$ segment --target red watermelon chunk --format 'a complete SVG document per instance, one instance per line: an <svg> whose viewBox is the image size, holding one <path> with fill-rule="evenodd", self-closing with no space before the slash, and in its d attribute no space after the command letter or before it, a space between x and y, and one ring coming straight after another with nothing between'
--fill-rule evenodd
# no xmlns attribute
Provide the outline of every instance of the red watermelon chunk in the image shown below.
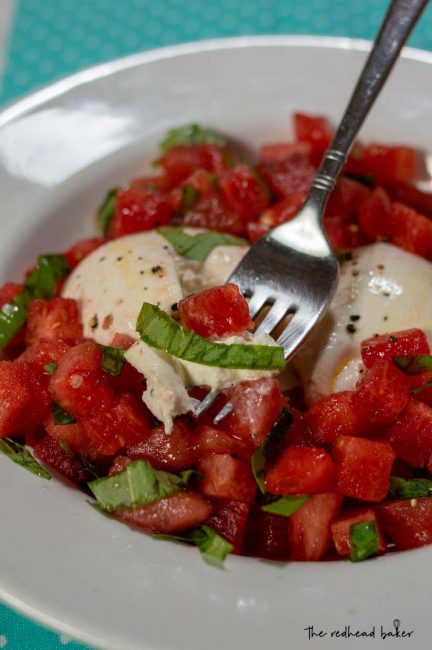
<svg viewBox="0 0 432 650"><path fill-rule="evenodd" d="M109 234L112 237L119 237L128 234L150 230L158 226L170 223L172 216L172 209L167 199L166 195L158 191L147 190L136 187L130 187L130 188L118 190L116 200L116 208L115 215L110 225Z"/></svg>
<svg viewBox="0 0 432 650"><path fill-rule="evenodd" d="M330 195L326 208L326 215L331 216L336 216L340 218L344 221L349 222L356 220L358 211L363 202L370 196L371 190L363 184L356 181L350 178L340 177L338 180L334 189Z"/></svg>
<svg viewBox="0 0 432 650"><path fill-rule="evenodd" d="M429 258L432 254L432 223L430 219L412 209L404 204L395 202L391 207L391 230L390 234L391 242L403 249L421 256Z"/></svg>
<svg viewBox="0 0 432 650"><path fill-rule="evenodd" d="M275 198L281 199L285 197L288 197L294 193L303 192L308 192L313 178L315 174L315 169L309 160L308 156L296 153L282 160L265 160L260 162L257 167L258 172L267 184Z"/></svg>
<svg viewBox="0 0 432 650"><path fill-rule="evenodd" d="M378 506L379 516L386 534L392 539L398 550L409 549L423 546L432 543L432 499L427 497L410 500L394 500Z"/></svg>
<svg viewBox="0 0 432 650"><path fill-rule="evenodd" d="M290 446L284 450L276 461L267 471L265 477L265 486L268 493L275 494L311 494L330 491L334 488L335 480L335 465L331 457L324 449L313 447L302 447Z"/></svg>
<svg viewBox="0 0 432 650"><path fill-rule="evenodd" d="M225 394L232 403L234 408L231 414L224 418L221 424L224 430L233 436L241 439L254 448L262 443L280 414L281 409L287 404L281 392L278 380L270 377L261 379L241 382L226 390Z"/></svg>
<svg viewBox="0 0 432 650"><path fill-rule="evenodd" d="M32 302L28 309L28 316L26 340L27 345L41 341L48 341L52 342L62 340L73 343L80 341L83 337L83 330L80 318L78 306L75 300L56 297L49 300L45 300L39 299Z"/></svg>
<svg viewBox="0 0 432 650"><path fill-rule="evenodd" d="M406 407L395 422L390 426L387 432L387 438L394 448L400 458L414 467L423 467L427 464L432 452L432 408L425 404L416 400L411 399Z"/></svg>
<svg viewBox="0 0 432 650"><path fill-rule="evenodd" d="M38 341L28 346L20 356L18 360L23 361L30 362L39 368L39 370L44 371L44 366L51 363L58 363L59 361L71 348L69 344L62 340L58 340L56 341Z"/></svg>
<svg viewBox="0 0 432 650"><path fill-rule="evenodd" d="M69 350L59 361L57 369L50 382L50 391L53 398L63 409L77 418L89 417L95 412L106 408L111 404L113 397L113 390L110 376L102 370L101 364L102 358L102 349L94 342L85 342Z"/></svg>
<svg viewBox="0 0 432 650"><path fill-rule="evenodd" d="M311 151L311 145L307 142L298 142L294 143L290 142L277 142L273 143L268 143L261 146L259 150L259 159L262 160L277 160L275 161L283 160L295 154L301 154L309 156Z"/></svg>
<svg viewBox="0 0 432 650"><path fill-rule="evenodd" d="M218 145L205 144L200 145L190 145L173 147L163 154L159 161L171 185L174 186L185 180L188 177L197 169L202 169L219 174L223 173L227 167L224 156L223 150Z"/></svg>
<svg viewBox="0 0 432 650"><path fill-rule="evenodd" d="M425 334L422 330L415 328L372 337L361 342L361 349L362 359L366 367L370 368L377 359L384 359L390 362L393 357L407 355L430 354L430 348Z"/></svg>
<svg viewBox="0 0 432 650"><path fill-rule="evenodd" d="M384 181L383 185L393 201L401 203L430 218L432 217L432 194L428 192L423 192L413 185L405 182L393 179L389 181Z"/></svg>
<svg viewBox="0 0 432 650"><path fill-rule="evenodd" d="M391 229L391 201L387 194L381 187L377 187L369 195L359 206L358 211L358 223L362 231L373 241L390 237Z"/></svg>
<svg viewBox="0 0 432 650"><path fill-rule="evenodd" d="M396 455L392 447L388 442L371 440L363 438L347 436L341 436L336 441L333 447L333 453L337 468L337 480L336 489L342 495L364 501L379 502L386 496L389 486L390 475Z"/></svg>
<svg viewBox="0 0 432 650"><path fill-rule="evenodd" d="M87 256L102 245L106 240L103 238L93 238L89 239L85 239L78 242L74 245L67 251L63 254L67 261L69 265L72 269L74 268Z"/></svg>
<svg viewBox="0 0 432 650"><path fill-rule="evenodd" d="M200 197L195 205L185 213L181 220L184 225L203 228L239 235L244 233L245 227L240 216L229 208L219 193L215 190L212 194Z"/></svg>
<svg viewBox="0 0 432 650"><path fill-rule="evenodd" d="M269 200L269 193L267 189L250 167L244 164L237 164L223 174L219 180L220 189L228 206L246 222L254 220L261 214L268 204Z"/></svg>
<svg viewBox="0 0 432 650"><path fill-rule="evenodd" d="M364 173L372 174L377 181L398 179L407 182L415 180L418 173L420 160L418 151L412 147L402 146L389 146L377 143L370 143L363 148L360 162Z"/></svg>
<svg viewBox="0 0 432 650"><path fill-rule="evenodd" d="M25 287L21 284L10 282L6 282L0 289L0 308L7 304L12 302L14 298L22 292Z"/></svg>
<svg viewBox="0 0 432 650"><path fill-rule="evenodd" d="M44 386L44 379L39 369L31 363L20 361L0 361L0 437L19 435L33 435L42 423L49 409L51 402L50 396Z"/></svg>
<svg viewBox="0 0 432 650"><path fill-rule="evenodd" d="M250 317L248 304L240 292L236 284L228 284L212 288L181 300L178 305L181 321L184 326L207 338L212 337L223 338L243 333L247 329L253 327L253 322Z"/></svg>
<svg viewBox="0 0 432 650"><path fill-rule="evenodd" d="M306 421L312 429L314 438L318 443L323 444L334 442L339 436L348 435L353 436L360 435L363 425L363 421L361 416L353 404L353 397L354 393L351 391L341 391L321 398L311 405L305 415Z"/></svg>
<svg viewBox="0 0 432 650"><path fill-rule="evenodd" d="M196 452L198 459L213 454L222 454L226 453L233 454L250 461L250 448L242 441L233 437L221 430L208 425L203 425L196 430Z"/></svg>
<svg viewBox="0 0 432 650"><path fill-rule="evenodd" d="M268 228L272 228L277 226L294 218L302 206L306 198L307 193L303 191L293 193L267 208L260 218L260 223L264 225Z"/></svg>
<svg viewBox="0 0 432 650"><path fill-rule="evenodd" d="M250 508L248 504L237 501L225 500L213 501L213 513L205 523L213 529L218 534L231 544L233 545L233 553L238 554L242 554Z"/></svg>
<svg viewBox="0 0 432 650"><path fill-rule="evenodd" d="M133 460L138 459L145 459L149 461L155 469L161 469L172 472L177 472L191 467L195 464L197 457L196 451L197 437L182 421L176 421L170 434L166 434L163 425L152 429L146 439L141 442L128 448L127 451L128 457Z"/></svg>
<svg viewBox="0 0 432 650"><path fill-rule="evenodd" d="M148 532L157 533L173 534L193 527L202 523L210 517L212 510L211 504L201 495L191 491L182 491L143 507L129 510L117 511L114 515L129 524L142 528Z"/></svg>
<svg viewBox="0 0 432 650"><path fill-rule="evenodd" d="M214 454L201 459L197 464L197 469L204 477L199 480L201 492L207 497L218 499L225 499L250 503L254 500L257 486L251 470L250 464L239 458L236 458L229 454Z"/></svg>
<svg viewBox="0 0 432 650"><path fill-rule="evenodd" d="M290 545L290 559L297 561L315 561L324 557L329 550L331 542L331 525L340 510L343 497L333 492L312 495L294 514L289 517L288 530Z"/></svg>
<svg viewBox="0 0 432 650"><path fill-rule="evenodd" d="M352 398L352 404L360 416L364 418L365 422L382 425L389 425L395 420L407 404L410 396L410 382L406 375L402 372L390 361L378 358L373 364L363 375Z"/></svg>
<svg viewBox="0 0 432 650"><path fill-rule="evenodd" d="M350 529L352 525L362 522L374 522L377 529L379 544L379 551L386 551L386 544L380 524L373 508L363 508L351 511L343 515L339 518L331 525L331 529L334 545L338 554L344 556L350 555L352 546L351 542Z"/></svg>
<svg viewBox="0 0 432 650"><path fill-rule="evenodd" d="M50 435L46 435L38 442L34 445L33 449L35 456L50 468L59 473L66 478L78 484L86 483L94 478L90 471L83 465L79 458L72 453L62 449L57 440Z"/></svg>
<svg viewBox="0 0 432 650"><path fill-rule="evenodd" d="M283 516L277 515L263 511L259 505L252 508L247 528L245 547L246 554L263 558L284 560L288 558L289 548L288 525L288 519Z"/></svg>
<svg viewBox="0 0 432 650"><path fill-rule="evenodd" d="M308 143L311 148L311 160L318 166L324 153L331 143L333 138L333 130L329 122L325 116L317 115L314 116L298 112L294 114L294 127L296 139L300 142Z"/></svg>

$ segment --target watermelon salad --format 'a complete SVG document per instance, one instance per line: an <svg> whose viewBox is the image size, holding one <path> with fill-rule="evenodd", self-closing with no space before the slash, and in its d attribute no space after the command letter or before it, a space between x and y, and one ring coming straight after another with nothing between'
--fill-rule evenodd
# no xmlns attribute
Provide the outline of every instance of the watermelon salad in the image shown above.
<svg viewBox="0 0 432 650"><path fill-rule="evenodd" d="M41 254L21 282L5 282L0 291L0 450L13 461L42 478L63 478L93 497L99 510L157 537L192 544L210 561L221 563L228 553L278 560L309 561L340 558L354 561L432 543L432 360L430 347L432 266L432 195L418 189L423 172L422 154L412 147L356 143L327 206L324 221L326 233L341 262L341 282L328 314L294 359L285 364L283 351L269 335L254 333L246 298L227 279L251 244L273 227L293 218L303 203L323 153L331 142L332 128L326 117L294 114L294 140L262 145L256 162L239 159L220 136L196 124L170 130L161 145L154 172L108 192L97 214L100 236L78 242L62 254ZM196 418L195 407L212 388L220 392L214 405ZM214 417L228 401L234 406L231 412L215 425Z"/></svg>

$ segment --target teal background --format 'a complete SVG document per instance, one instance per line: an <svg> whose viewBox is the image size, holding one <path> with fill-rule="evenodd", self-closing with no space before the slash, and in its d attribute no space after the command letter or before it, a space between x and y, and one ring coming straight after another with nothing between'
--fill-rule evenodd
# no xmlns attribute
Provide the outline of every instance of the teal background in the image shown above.
<svg viewBox="0 0 432 650"><path fill-rule="evenodd" d="M4 104L61 77L86 67L141 50L200 39L251 34L317 34L372 39L387 5L386 0L137 0L18 0L15 16L12 24L0 103ZM0 647L9 650L83 650L86 646L76 643L33 623L0 604ZM410 42L411 46L432 50L432 5L425 13Z"/></svg>

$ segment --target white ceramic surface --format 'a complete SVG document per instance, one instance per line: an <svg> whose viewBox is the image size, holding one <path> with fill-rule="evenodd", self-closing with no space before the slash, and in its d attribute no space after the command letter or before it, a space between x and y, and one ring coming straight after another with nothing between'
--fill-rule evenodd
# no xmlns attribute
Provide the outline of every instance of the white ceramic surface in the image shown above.
<svg viewBox="0 0 432 650"><path fill-rule="evenodd" d="M279 564L230 556L223 571L205 565L195 549L156 541L100 514L90 507L85 496L57 481L44 482L0 456L0 597L21 611L98 647L120 650L260 650L264 647L294 650L316 647L325 650L386 646L423 650L429 639L430 568L432 547L361 563ZM167 127L196 120L256 144L286 137L290 130L290 115L295 109L325 113L337 121L365 56L368 44L342 39L259 37L186 45L135 56L81 73L14 105L0 114L0 193L2 197L0 248L0 283L19 276L39 252L58 251L93 230L92 215L106 189L140 173L155 154L156 144ZM404 142L432 149L431 55L407 50L363 130L365 138ZM376 639L334 639L329 633L346 625L365 631L376 625ZM380 625L394 632L393 619L400 619L402 629L415 631L409 639L380 641ZM306 626L328 632L325 637L308 641Z"/></svg>

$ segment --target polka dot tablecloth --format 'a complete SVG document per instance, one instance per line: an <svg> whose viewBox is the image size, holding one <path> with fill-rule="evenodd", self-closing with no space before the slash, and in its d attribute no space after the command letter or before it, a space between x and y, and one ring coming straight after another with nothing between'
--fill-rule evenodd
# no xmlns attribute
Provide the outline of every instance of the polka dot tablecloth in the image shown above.
<svg viewBox="0 0 432 650"><path fill-rule="evenodd" d="M387 3L383 0L270 0L15 0L15 10L11 25L0 103L4 104L43 85L88 66L145 49L200 39L251 34L318 34L369 38L373 38ZM5 606L0 605L0 647L9 650L81 650L86 647L56 632L50 631L28 620ZM412 46L432 50L432 6L427 11L410 42Z"/></svg>

